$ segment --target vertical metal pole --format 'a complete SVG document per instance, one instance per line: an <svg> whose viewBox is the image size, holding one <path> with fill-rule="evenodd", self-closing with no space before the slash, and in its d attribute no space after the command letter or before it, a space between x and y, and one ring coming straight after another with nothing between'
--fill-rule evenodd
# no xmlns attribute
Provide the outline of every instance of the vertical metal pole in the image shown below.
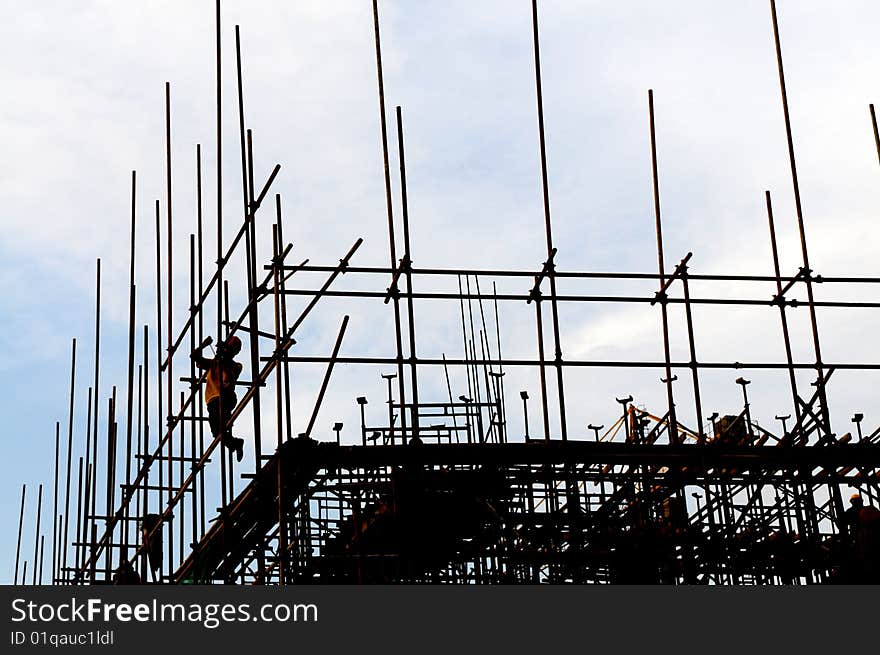
<svg viewBox="0 0 880 655"><path fill-rule="evenodd" d="M411 415L413 436L418 437L419 433L418 394L416 342L414 314L412 291L412 266L409 225L403 128L402 122L401 107L397 105L396 110L400 174L405 267L409 337L409 350L410 372L412 388L412 411Z"/></svg>
<svg viewBox="0 0 880 655"><path fill-rule="evenodd" d="M474 403L474 407L477 425L477 433L478 441L482 442L484 437L482 419L481 393L478 369L476 362L476 353L474 343L476 338L476 334L474 326L473 312L470 283L470 275L466 275L465 279L467 296L468 321L470 329L470 336L468 341L469 347L469 359L472 363L470 367L473 383L472 390L473 394L471 397Z"/></svg>
<svg viewBox="0 0 880 655"><path fill-rule="evenodd" d="M256 297L256 236L254 222L254 190L252 132L245 127L243 96L242 69L239 26L235 25L235 39L240 141L242 176L242 191L245 220L245 232L247 279L247 296L249 304L249 346L251 362L251 380L257 380L259 372L259 338L258 311ZM262 467L261 422L260 389L257 385L253 398L254 452L255 474L259 474ZM258 570L263 573L265 566L262 554L258 554Z"/></svg>
<svg viewBox="0 0 880 655"><path fill-rule="evenodd" d="M150 446L149 411L149 359L148 355L149 347L149 338L148 325L143 325L143 388L143 452L145 456L144 465L146 468L144 478L144 490L142 504L142 513L139 519L149 513L149 484L150 472L152 465L152 452Z"/></svg>
<svg viewBox="0 0 880 655"><path fill-rule="evenodd" d="M493 429L493 420L491 406L493 402L489 373L489 368L484 362L483 367L483 379L486 395L486 404L490 406L487 410L488 428L486 434L486 440L488 441ZM484 331L480 329L479 334L481 359L485 362L488 358Z"/></svg>
<svg viewBox="0 0 880 655"><path fill-rule="evenodd" d="M74 584L79 581L81 573L83 582L86 574L85 569L88 553L89 503L91 495L91 474L92 466L84 466L84 484L82 514L82 524L81 543L79 549L80 564L77 568L77 572L73 579Z"/></svg>
<svg viewBox="0 0 880 655"><path fill-rule="evenodd" d="M817 382L817 390L821 406L820 413L825 434L820 437L820 442L833 440L833 436L826 392L824 367L822 359L812 283L812 272L809 263L806 236L798 180L785 81L775 0L771 0L771 12L782 102L794 196L803 261L803 277L806 289L816 362ZM838 526L844 513L843 503L838 485L832 485L831 490L832 505L836 519L831 525ZM812 488L808 484L808 491L812 496Z"/></svg>
<svg viewBox="0 0 880 655"><path fill-rule="evenodd" d="M818 331L807 248L805 229L798 180L784 74L775 0L771 0L771 12L783 110L789 157L796 211L803 259L805 288L807 292L816 361L819 397L821 405L821 412L826 432L826 438L830 438L831 430L825 387L824 367L822 362Z"/></svg>
<svg viewBox="0 0 880 655"><path fill-rule="evenodd" d="M179 514L178 529L179 533L178 552L179 562L183 562L184 556L184 549L186 518L186 497L181 497L179 504L180 509ZM178 472L181 488L185 479L184 463L185 461L185 424L182 423L179 436L179 455ZM180 390L180 406L183 407L185 400L185 392Z"/></svg>
<svg viewBox="0 0 880 655"><path fill-rule="evenodd" d="M129 312L129 333L128 356L126 444L126 467L125 471L126 493L128 493L131 482L131 454L133 423L133 404L134 388L133 384L135 352L135 302L136 298L135 275L135 243L136 221L136 172L132 170L131 208L130 243ZM123 544L126 556L129 543L130 517L130 504L125 502L125 509L123 529Z"/></svg>
<svg viewBox="0 0 880 655"><path fill-rule="evenodd" d="M121 543L123 548L120 554L120 562L123 556L127 559L129 542L130 510L130 502L131 498L128 495L130 491L130 464L132 457L132 440L127 438L125 451L126 481L121 494L121 501L124 502L124 508L122 526L122 535ZM115 506L115 487L116 481L114 476L114 508Z"/></svg>
<svg viewBox="0 0 880 655"><path fill-rule="evenodd" d="M190 351L194 352L196 348L196 312L201 310L196 308L196 254L195 235L190 234L190 311L191 317L190 326ZM190 395L192 401L190 407L190 443L192 460L190 466L194 466L197 455L196 444L197 420L196 406L198 402L198 374L196 370L194 360L190 357ZM192 481L191 498L191 521L192 539L191 546L193 549L198 541L198 502L199 480L197 479ZM199 456L204 450L198 450Z"/></svg>
<svg viewBox="0 0 880 655"><path fill-rule="evenodd" d="M56 421L55 438L55 455L54 478L53 526L53 577L57 576L58 563L61 559L58 546L60 536L54 518L58 513L58 494L59 472L59 450L60 446L59 425Z"/></svg>
<svg viewBox="0 0 880 655"><path fill-rule="evenodd" d="M475 409L475 414L477 422L477 429L478 439L481 444L485 439L485 433L483 429L482 410L482 401L481 392L478 369L476 362L477 359L474 340L472 337L469 342L470 352L470 358L473 363L474 390L475 394L473 400L473 405Z"/></svg>
<svg viewBox="0 0 880 655"><path fill-rule="evenodd" d="M451 388L451 383L448 368L446 361L445 353L442 354L443 366L447 389L450 408L452 415L454 429L455 431L456 443L460 442L460 434L458 429L457 416L454 404L454 400ZM362 426L365 426L364 411L365 413L364 404L360 405ZM366 430L365 427L362 428L364 445L366 445Z"/></svg>
<svg viewBox="0 0 880 655"><path fill-rule="evenodd" d="M466 362L468 358L467 336L467 332L464 314L464 295L461 282L461 274L457 275L459 295L461 320L461 324L463 343L463 358ZM470 413L466 405L465 410L466 430L469 444L472 440L472 423ZM470 371L470 367L466 363L465 368L467 383L468 393L467 397L472 398L473 394Z"/></svg>
<svg viewBox="0 0 880 655"><path fill-rule="evenodd" d="M167 250L166 273L167 303L166 332L168 345L166 387L167 398L168 428L168 474L167 501L169 505L172 503L174 482L173 471L173 451L175 422L173 409L173 337L172 330L173 322L172 285L173 277L173 241L171 167L171 135L170 112L170 84L166 81L165 88L165 125L166 167L166 209L167 231ZM168 514L168 559L169 575L173 574L173 557L174 547L173 514Z"/></svg>
<svg viewBox="0 0 880 655"><path fill-rule="evenodd" d="M87 416L86 427L87 429L84 468L85 482L84 493L82 501L81 516L82 521L81 530L78 530L80 545L77 549L79 560L74 578L74 583L81 572L80 566L84 567L86 559L86 546L88 534L89 516L89 502L91 495L91 488L89 483L88 474L91 468L90 457L91 424L92 414L92 388L89 386L87 398Z"/></svg>
<svg viewBox="0 0 880 655"><path fill-rule="evenodd" d="M77 493L76 518L75 539L79 541L82 527L81 515L83 496L83 457L78 457L78 480ZM76 571L78 571L81 563L80 553L81 551L79 544L74 549L74 566ZM59 579L66 582L69 578L67 571L60 572Z"/></svg>
<svg viewBox="0 0 880 655"><path fill-rule="evenodd" d="M221 506L221 516L225 516L227 501L229 497L227 487L227 472L228 468L227 463L227 449L222 444L219 448L220 452ZM230 452L229 459L231 460L232 456Z"/></svg>
<svg viewBox="0 0 880 655"><path fill-rule="evenodd" d="M393 281L396 277L397 262L393 215L387 131L385 109L383 72L381 54L381 46L377 0L373 0L372 4L374 21L378 88L381 135L383 155L383 165L388 225L390 265ZM405 440L406 431L406 414L405 410L406 402L404 377L403 373L402 334L399 301L399 297L396 289L390 289L394 311L398 388L400 408L401 434ZM392 443L394 443L394 433L393 426L389 426L391 433Z"/></svg>
<svg viewBox="0 0 880 655"><path fill-rule="evenodd" d="M488 330L485 318L485 314L482 294L479 282L479 276L474 274L475 287L480 318L481 331L480 340L481 345L485 342L485 351L483 359L488 361L491 360L491 352L489 348L488 334ZM484 363L484 378L495 371L490 363ZM487 388L487 401L491 401L491 394Z"/></svg>
<svg viewBox="0 0 880 655"><path fill-rule="evenodd" d="M246 152L246 131L244 113L242 71L242 67L240 43L240 32L238 24L235 28L235 47L238 97L238 107L240 142L240 154L241 160L242 182L243 209L245 220L249 222L252 218L252 211L251 204L253 200L252 185L249 185L248 162Z"/></svg>
<svg viewBox="0 0 880 655"><path fill-rule="evenodd" d="M366 432L365 405L366 398L363 399L363 402L359 397L358 401L360 414L361 423L362 445L365 446L367 445Z"/></svg>
<svg viewBox="0 0 880 655"><path fill-rule="evenodd" d="M114 500L116 465L116 415L116 389L115 384L112 388L112 394L108 401L107 446L106 495L106 506L104 520L108 538L105 556L105 581L109 581L113 564L113 555L114 537L113 530L109 530L114 507Z"/></svg>
<svg viewBox="0 0 880 655"><path fill-rule="evenodd" d="M686 319L689 343L691 372L694 391L694 401L698 432L698 444L706 444L706 437L703 427L703 419L699 377L695 346L695 338L690 297L687 264L681 268L681 275L685 305ZM712 529L711 505L712 501L710 484L706 484L703 489L706 501L706 505L710 530Z"/></svg>
<svg viewBox="0 0 880 655"><path fill-rule="evenodd" d="M143 430L143 452L148 459L144 460L145 471L143 485L143 492L142 511L139 516L140 526L144 525L144 519L150 512L149 494L150 472L153 463L152 458L152 451L150 447L149 410L149 359L148 355L149 349L149 338L148 327L145 323L143 337L143 373L144 377L143 392L144 421ZM141 559L141 578L145 583L147 579L147 564L148 554L144 553Z"/></svg>
<svg viewBox="0 0 880 655"><path fill-rule="evenodd" d="M70 500L71 471L72 463L74 406L75 386L76 351L76 339L72 339L71 370L69 397L69 411L67 457L64 519L63 540L56 565L67 568ZM58 464L57 459L58 450L56 437L56 473ZM59 513L56 506L53 512L53 517ZM59 575L60 571L56 569L54 576ZM57 483L56 485L56 503L57 501ZM53 553L55 548L53 540Z"/></svg>
<svg viewBox="0 0 880 655"><path fill-rule="evenodd" d="M491 363L492 359L488 328L486 322L482 294L479 283L479 277L475 275L475 282L482 327L482 338L485 343L485 358L489 364L484 366L484 371L487 383L487 402L494 403L496 412L495 423L498 429L497 436L499 443L503 442L504 419L503 405L500 387L503 373L495 372ZM494 298L496 315L496 331L497 329L497 298ZM493 382L491 392L488 383L490 377ZM491 396L494 391L494 400ZM491 422L491 409L490 411L490 424Z"/></svg>
<svg viewBox="0 0 880 655"><path fill-rule="evenodd" d="M285 358L283 362L284 372L284 392L286 424L286 437L289 441L292 437L292 402L290 386L290 368L289 361ZM280 278L281 310L281 326L283 335L287 335L287 318L285 284L285 278L282 271ZM283 235L283 224L280 194L276 194L276 219L278 227L278 232L279 250L283 250L285 242Z"/></svg>
<svg viewBox="0 0 880 655"><path fill-rule="evenodd" d="M251 362L251 379L255 385L252 401L252 410L254 429L255 474L259 474L262 467L261 425L261 402L260 385L256 382L260 373L259 348L259 329L257 305L256 274L256 267L257 249L254 217L252 208L248 230L249 236L246 242L248 273L249 324L250 332L249 339ZM254 190L253 169L253 143L251 130L247 130L248 188L249 192L248 197L252 199ZM264 571L264 563L261 556L259 570Z"/></svg>
<svg viewBox="0 0 880 655"><path fill-rule="evenodd" d="M705 436L703 428L703 419L700 388L699 381L699 375L695 347L695 338L689 289L687 265L683 265L681 271L681 275L685 305L685 311L690 353L690 366L692 374L692 379L694 391L694 400L697 424L698 436L698 441L700 444L705 443Z"/></svg>
<svg viewBox="0 0 880 655"><path fill-rule="evenodd" d="M801 404L794 367L794 360L791 350L791 339L788 328L788 318L785 312L785 301L782 295L782 285L781 272L779 264L779 252L776 242L776 228L773 218L773 206L769 191L765 191L764 195L767 205L767 218L770 228L770 247L773 257L773 271L776 278L776 291L779 308L779 317L782 328L782 338L785 345L785 354L788 371L788 380L791 391L791 400L794 405L795 427L787 441L787 445L796 445L802 440L798 440L798 431L803 435L803 416L801 412ZM811 491L802 485L794 484L791 491L795 494L794 503L795 515L800 533L805 535L810 533L811 526L804 516L803 508L796 498L800 496L807 500L807 510L811 516L816 515ZM806 435L803 439L803 445L806 445ZM801 470L801 475L808 473Z"/></svg>
<svg viewBox="0 0 880 655"><path fill-rule="evenodd" d="M277 447L279 455L276 468L276 483L278 534L278 557L279 585L283 586L286 580L287 538L286 540L285 500L283 492L283 483L282 460L280 453L282 443L283 421L282 388L283 380L281 362L276 362L275 370L276 374L276 405ZM274 326L275 330L274 341L276 357L281 355L281 313L279 287L281 275L279 271L279 250L278 225L273 227L273 266Z"/></svg>
<svg viewBox="0 0 880 655"><path fill-rule="evenodd" d="M136 451L136 461L139 469L145 465L143 441L143 366L138 363L137 384L136 434L137 436ZM126 488L126 492L131 491L136 497L136 501L135 518L142 516L142 496L138 491ZM137 548L137 538L135 537L133 544ZM127 487L131 484L129 480ZM138 533L135 528L135 535Z"/></svg>
<svg viewBox="0 0 880 655"><path fill-rule="evenodd" d="M217 194L217 265L218 269L217 276L218 281L217 288L217 338L218 342L223 338L222 323L223 318L222 307L223 272L222 268L223 260L222 215L222 99L221 88L222 84L221 51L221 5L220 0L216 0L216 132L217 148L216 152Z"/></svg>
<svg viewBox="0 0 880 655"><path fill-rule="evenodd" d="M14 585L18 583L18 576L20 560L20 551L24 512L26 492L26 484L22 485L21 503L17 542L16 553L15 568L13 581Z"/></svg>
<svg viewBox="0 0 880 655"><path fill-rule="evenodd" d="M553 249L548 178L542 92L537 1L532 0L532 7L537 108L542 182L543 202L547 248L548 266L547 275L549 280L551 297L551 311L554 342L554 364L556 368L561 428L561 437L564 442L568 438L563 378L562 355L559 327L555 270L555 263L553 259Z"/></svg>
<svg viewBox="0 0 880 655"><path fill-rule="evenodd" d="M90 548L93 553L95 551L97 544L97 526L93 519L91 526L91 531ZM90 570L89 575L94 584L96 577L97 557L92 557L90 560ZM93 487L97 488L97 483Z"/></svg>
<svg viewBox="0 0 880 655"><path fill-rule="evenodd" d="M272 226L273 248L273 296L274 318L274 336L275 357L280 356L281 337L280 330L280 306L278 258L279 252L278 227L276 223ZM276 366L276 404L277 424L276 447L280 449L283 439L282 387L283 381L281 373L280 361Z"/></svg>
<svg viewBox="0 0 880 655"><path fill-rule="evenodd" d="M101 274L101 262L100 257L97 261L96 274L96 307L95 330L95 359L93 393L94 407L92 429L93 440L92 445L92 464L94 471L91 502L91 511L90 515L92 527L92 531L96 532L97 528L95 524L97 488L98 454L98 420L100 399L99 398L99 358L100 336Z"/></svg>
<svg viewBox="0 0 880 655"><path fill-rule="evenodd" d="M39 547L41 528L42 491L44 485L40 484L38 494L38 500L37 517L35 529L35 537L34 554L32 572L32 585L36 585L37 575L37 564L39 553Z"/></svg>
<svg viewBox="0 0 880 655"><path fill-rule="evenodd" d="M544 439L550 441L549 422L549 416L547 390L545 369L544 364L545 359L544 348L543 323L540 297L536 297L535 300L538 347L539 369L541 392L542 412Z"/></svg>
<svg viewBox="0 0 880 655"><path fill-rule="evenodd" d="M665 276L661 219L655 129L653 97L653 91L649 89L648 93L652 166L652 174L655 214L658 260L658 267L660 278L659 282L661 290L665 282ZM667 303L665 292L658 300L661 307L662 324L665 364L665 379L669 414L668 421L670 443L679 444L678 425L676 416L672 384L673 380L671 365Z"/></svg>
<svg viewBox="0 0 880 655"><path fill-rule="evenodd" d="M59 543L61 540L62 532L61 528L64 521L64 518L59 512L58 517L58 537ZM41 542L40 547L40 565L42 568L43 562L43 545ZM49 584L61 584L62 580L61 579L57 580L49 580ZM61 553L61 542L58 545L58 552ZM64 575L67 576L67 571L65 567ZM44 584L41 581L40 584Z"/></svg>
<svg viewBox="0 0 880 655"><path fill-rule="evenodd" d="M880 131L878 131L878 125L874 105L870 103L869 107L875 143L876 148L878 156L878 161L880 161Z"/></svg>
<svg viewBox="0 0 880 655"><path fill-rule="evenodd" d="M223 274L222 203L222 77L221 54L221 5L220 0L216 0L216 134L217 148L216 152L217 200L217 301L217 323L216 327L218 344L224 338L223 323L223 291L224 285ZM221 525L225 526L226 504L226 449L221 446L221 494L222 500Z"/></svg>
<svg viewBox="0 0 880 655"><path fill-rule="evenodd" d="M498 357L499 377L499 383L501 394L501 405L503 409L503 416L502 431L503 439L506 443L508 437L507 430L507 417L505 392L503 380L504 376L503 363L500 335L500 323L496 283L493 280L493 296L495 325Z"/></svg>
<svg viewBox="0 0 880 655"><path fill-rule="evenodd" d="M789 331L782 290L781 275L771 197L769 189L765 195L770 234L771 249L776 280L777 297L780 314L782 332L786 355L787 368L797 428L802 431L802 421L798 390L795 372Z"/></svg>
<svg viewBox="0 0 880 655"><path fill-rule="evenodd" d="M42 586L43 584L43 575L44 553L44 545L45 535L40 536L39 566L38 584Z"/></svg>
<svg viewBox="0 0 880 655"><path fill-rule="evenodd" d="M234 468L235 460L230 451L227 458L227 464L228 498L230 502L235 497L234 490ZM228 281L224 281L224 321L228 326L230 323L230 314L229 291Z"/></svg>
<svg viewBox="0 0 880 655"><path fill-rule="evenodd" d="M162 316L162 290L161 259L161 235L160 202L157 198L155 202L156 252L156 294L157 320L156 324L157 344L157 405L158 409L157 420L157 442L161 443L165 431L169 426L163 411L163 384L162 329L163 325ZM158 475L157 502L157 508L161 508L164 485L164 470L161 459L162 452L160 447L157 460ZM159 577L161 581L164 573L164 561L160 561ZM160 535L163 528L157 528ZM172 375L169 369L168 376Z"/></svg>
<svg viewBox="0 0 880 655"><path fill-rule="evenodd" d="M201 153L200 144L196 145L197 185L197 281L198 297L202 299L203 289L203 223ZM203 453L205 449L204 442L204 406L202 388L200 384L197 390L198 396L193 402L198 404L198 414L199 452ZM199 478L199 499L200 533L204 535L206 518L205 503L205 467L201 467ZM204 340L204 307L200 304L198 315L198 343L201 344Z"/></svg>
<svg viewBox="0 0 880 655"><path fill-rule="evenodd" d="M393 406L393 401L392 380L397 376L394 374L384 374L380 376L387 381L387 389L388 421L388 435L393 446L394 441L393 432L394 421Z"/></svg>

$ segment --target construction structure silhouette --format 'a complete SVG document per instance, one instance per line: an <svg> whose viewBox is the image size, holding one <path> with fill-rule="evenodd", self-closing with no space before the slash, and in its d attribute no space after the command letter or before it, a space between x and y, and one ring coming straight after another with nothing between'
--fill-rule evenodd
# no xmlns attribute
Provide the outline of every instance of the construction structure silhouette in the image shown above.
<svg viewBox="0 0 880 655"><path fill-rule="evenodd" d="M133 581L179 584L438 583L526 583L809 584L831 582L877 582L878 526L854 529L843 501L855 490L868 508L880 504L880 428L862 433L863 414L854 416L858 436L834 433L829 415L829 384L836 370L880 370L880 363L824 361L816 311L880 306L878 302L814 299L813 287L880 283L880 278L819 276L810 268L775 5L770 6L803 265L792 273L781 270L770 192L765 196L774 275L699 275L689 273L690 251L668 271L663 239L653 92L647 94L658 267L645 273L559 270L549 202L537 2L531 3L546 259L523 269L415 267L411 253L402 110L396 107L394 135L387 126L377 1L373 1L379 108L388 228L389 266L357 266L361 237L341 245L336 265L296 263L285 237L280 194L275 196L271 257L256 255L258 212L265 213L279 165L260 181L254 167L253 136L244 121L239 27L235 28L243 213L233 238L223 234L221 165L217 164L217 268L204 270L201 147L197 151L198 232L189 236L190 310L185 317L172 317L172 222L170 85L166 85L166 270L156 293L155 352L145 324L138 353L134 279L136 174L132 173L130 315L126 399L107 398L107 434L98 433L101 264L96 267L95 379L89 390L89 430L72 491L72 435L62 462L59 431L56 435L51 582L62 586ZM657 307L663 360L588 360L565 356L561 335L561 307L584 303L626 303ZM786 361L700 361L691 311L695 304L707 308L754 307L778 314ZM623 396L615 423L576 428L567 421L566 402L575 402L565 373L577 368L659 370L667 405L652 411ZM376 336L395 350L390 356L340 354L350 319L344 314L330 354L298 355L292 347L315 306L325 298L382 303L393 312L393 334ZM330 434L317 430L316 422L337 364L374 367L386 398L380 420L371 415L367 396L358 397L360 444L343 444L339 422ZM204 374L189 357L211 332L218 345L237 335L248 344L233 406L219 412L227 424L212 435L205 429ZM418 356L414 301L455 303L452 321L461 332L461 356ZM792 406L781 409L782 432L773 433L752 419L748 396L748 370L775 370L784 375ZM499 302L534 308L536 357L503 357ZM742 390L742 410L724 415L703 413L700 373L728 369ZM294 436L290 380L295 366L308 363L326 367L304 432ZM539 372L539 432L530 432L528 391L505 391L505 372L521 366ZM565 294L556 289L559 281L619 280L645 284L648 292L616 295ZM694 280L704 289L734 281L774 289L773 297L690 296ZM243 473L220 443L235 421L257 466ZM809 314L811 361L797 361L788 316L794 311ZM669 330L682 309L690 357L673 360ZM695 424L686 426L677 413L674 382L692 387ZM221 160L221 11L217 3L217 159ZM447 397L427 397L418 379L429 370L445 372ZM392 208L391 158L396 149L400 170L401 212L396 218ZM236 310L229 306L229 282L245 283L247 303ZM156 277L161 281L161 202L156 201ZM245 249L245 280L231 278L229 259ZM468 387L459 395L448 381L450 369L464 372ZM457 292L414 290L424 280L445 282ZM35 583L43 545L39 527L30 570ZM498 279L521 282L520 293L498 293ZM17 584L25 503L23 487L15 577ZM290 286L303 273L321 281L308 288ZM343 277L364 280L357 290L339 288ZM871 104L870 124L880 160L877 120ZM271 306L272 325L261 325L259 307ZM797 374L816 375L809 390ZM288 307L291 297L305 299L303 307ZM521 399L524 429L520 435L518 412ZM216 514L205 503L219 496ZM217 316L206 312L216 298ZM247 409L254 424L243 425Z"/></svg>

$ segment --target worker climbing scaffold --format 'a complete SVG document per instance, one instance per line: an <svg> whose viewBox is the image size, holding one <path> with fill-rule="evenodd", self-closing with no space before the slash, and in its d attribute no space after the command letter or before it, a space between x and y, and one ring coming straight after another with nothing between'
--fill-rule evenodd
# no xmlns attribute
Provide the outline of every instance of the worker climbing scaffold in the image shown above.
<svg viewBox="0 0 880 655"><path fill-rule="evenodd" d="M230 416L237 403L237 398L234 387L242 369L242 364L234 361L241 348L241 340L234 335L219 344L214 358L205 358L201 352L213 342L210 336L190 355L199 368L207 371L206 379L205 396L210 427L214 438L222 434L221 442L236 454L237 461L241 461L243 454L244 439L232 437L231 428L228 424Z"/></svg>

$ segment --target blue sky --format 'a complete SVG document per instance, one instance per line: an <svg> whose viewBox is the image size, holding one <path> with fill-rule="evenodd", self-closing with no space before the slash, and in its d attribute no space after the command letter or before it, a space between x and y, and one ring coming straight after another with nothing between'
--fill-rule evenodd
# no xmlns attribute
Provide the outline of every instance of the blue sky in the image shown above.
<svg viewBox="0 0 880 655"><path fill-rule="evenodd" d="M0 7L0 81L9 92L0 110L4 154L0 159L0 290L3 439L0 580L11 581L21 483L28 483L29 518L40 481L50 486L56 420L66 435L71 337L78 338L75 440L84 439L86 390L92 378L95 258L103 259L102 414L112 384L125 387L130 171L138 170L138 322L155 328L153 202L164 195L164 82L172 83L175 269L188 268L188 235L195 227L195 143L202 143L206 217L215 218L213 1L81 2L46 0ZM608 2L540 2L544 94L554 235L561 269L655 271L646 89L654 88L667 267L693 250L692 272L771 273L763 191L773 192L784 272L793 273L800 262L768 1L709 3L693 0ZM531 9L528 0L380 3L389 122L398 103L404 108L413 257L416 266L539 267L544 255L531 36ZM294 242L293 259L333 264L358 236L366 239L356 263L387 264L387 241L370 6L368 0L313 3L224 1L224 217L227 235L240 220L241 192L234 88L233 25L242 25L247 123L254 131L258 185L277 162L283 169L273 188L284 196L286 237ZM824 275L876 275L880 173L870 128L868 102L880 103L877 2L780 1L778 9L812 267ZM563 309L563 351L572 358L662 358L657 308L590 305ZM700 359L783 359L776 315L768 310L700 309L695 314ZM585 424L613 422L619 408L611 396L632 393L638 402L661 413L665 395L657 372L591 370L567 376L572 433L586 435ZM327 354L343 312L353 319L343 351L390 355L394 344L388 307L327 301L300 334L300 353ZM819 312L826 361L880 361L875 311ZM367 394L378 413L384 390L378 371L339 367L318 424L345 420L344 440L356 439L356 395ZM847 432L852 411L863 411L875 428L873 374L838 373L830 393L835 431ZM422 354L460 356L456 307L418 304L417 322ZM504 354L532 358L535 350L531 307L502 306ZM781 374L753 374L753 417L772 427L774 414L791 413ZM705 414L738 410L737 373L728 370L703 377ZM297 371L294 400L300 423L306 422L322 370ZM768 298L769 285L694 286L692 293ZM562 293L651 292L646 286L590 284L560 284ZM806 315L794 312L795 357L810 361ZM673 358L686 358L682 316L673 311ZM508 393L538 387L531 372L510 371ZM822 289L819 298L872 297L872 288ZM175 316L185 313L189 286L182 273L175 287ZM693 423L687 384L678 383L682 421ZM425 374L423 397L442 396L442 380ZM24 529L23 558L32 559L33 520ZM511 424L520 425L519 405L509 407ZM499 290L523 291L516 283L499 283ZM269 248L267 228L261 235L261 253ZM205 247L215 251L211 229Z"/></svg>

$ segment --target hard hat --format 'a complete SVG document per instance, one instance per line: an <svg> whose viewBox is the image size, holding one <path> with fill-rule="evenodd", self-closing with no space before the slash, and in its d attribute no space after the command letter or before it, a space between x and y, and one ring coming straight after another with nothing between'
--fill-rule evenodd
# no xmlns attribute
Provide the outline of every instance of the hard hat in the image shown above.
<svg viewBox="0 0 880 655"><path fill-rule="evenodd" d="M854 493L850 498L850 502L861 501L862 499L860 494L858 493Z"/></svg>
<svg viewBox="0 0 880 655"><path fill-rule="evenodd" d="M236 352L240 351L241 345L241 341L237 335L233 335L228 338L227 342L227 346L232 350Z"/></svg>

